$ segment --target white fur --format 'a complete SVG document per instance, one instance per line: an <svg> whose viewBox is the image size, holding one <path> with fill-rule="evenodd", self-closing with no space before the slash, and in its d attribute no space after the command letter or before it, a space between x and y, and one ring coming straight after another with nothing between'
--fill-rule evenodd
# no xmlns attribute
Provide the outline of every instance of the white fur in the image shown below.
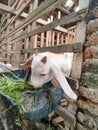
<svg viewBox="0 0 98 130"><path fill-rule="evenodd" d="M31 85L35 86L36 87L40 87L45 83L55 78L59 83L60 85L63 89L66 95L70 98L75 100L77 99L77 95L73 92L65 77L69 77L71 71L72 61L73 54L66 53L64 54L57 54L49 52L43 52L45 53L40 53L36 55L33 55L33 58L31 66L31 80L30 78ZM47 58L47 62L45 63L44 63L41 61L44 56L48 57Z"/></svg>

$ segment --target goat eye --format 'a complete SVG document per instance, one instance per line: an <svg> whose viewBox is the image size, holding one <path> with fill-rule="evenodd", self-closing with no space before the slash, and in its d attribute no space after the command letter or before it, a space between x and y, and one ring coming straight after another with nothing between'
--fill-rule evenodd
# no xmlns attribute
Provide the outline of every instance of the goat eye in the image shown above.
<svg viewBox="0 0 98 130"><path fill-rule="evenodd" d="M47 74L40 74L40 76L45 76Z"/></svg>

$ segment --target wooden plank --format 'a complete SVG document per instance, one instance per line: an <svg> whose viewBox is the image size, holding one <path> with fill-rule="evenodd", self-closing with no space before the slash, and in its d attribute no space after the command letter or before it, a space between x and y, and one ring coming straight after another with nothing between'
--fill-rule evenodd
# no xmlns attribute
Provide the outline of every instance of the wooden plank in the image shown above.
<svg viewBox="0 0 98 130"><path fill-rule="evenodd" d="M21 9L21 7L24 3L24 0L20 0L22 1L19 1L17 6L16 8L18 11L20 7Z"/></svg>
<svg viewBox="0 0 98 130"><path fill-rule="evenodd" d="M1 46L9 42L11 43L12 42L16 42L13 40L18 39L16 41L22 40L23 39L27 37L30 37L37 34L50 30L55 27L59 25L69 24L75 22L79 21L83 19L84 18L80 16L84 14L85 14L86 9L84 9L78 12L73 13L68 16L62 17L62 18L58 20L54 20L53 22L43 26L30 32L28 32L24 31L24 32L19 34L11 39L11 38L6 40L5 42L0 44L0 46Z"/></svg>
<svg viewBox="0 0 98 130"><path fill-rule="evenodd" d="M60 6L59 8L58 6L58 9L66 14L70 14L71 12L64 8Z"/></svg>
<svg viewBox="0 0 98 130"><path fill-rule="evenodd" d="M15 0L12 6L13 8L17 8L16 7L19 1L17 0Z"/></svg>
<svg viewBox="0 0 98 130"><path fill-rule="evenodd" d="M1 34L7 27L8 27L10 23L13 19L13 16L9 21L0 31ZM27 13L23 12L20 16L24 18L25 18L29 15ZM18 15L18 12L15 11L15 14ZM1 39L0 41L4 39L5 38ZM3 20L2 23L3 25Z"/></svg>
<svg viewBox="0 0 98 130"><path fill-rule="evenodd" d="M32 13L27 17L25 21L22 22L24 23L19 24L21 25L15 26L17 27L13 29L10 34L14 32L14 31L18 29L28 21L32 18L36 16L38 12L39 15L40 11L42 11L44 6L43 4L43 3L39 6L39 9L37 9L34 11L32 12L34 13ZM46 6L44 7L46 7L48 6L46 5L50 6L48 5L52 3L50 2L49 1L47 5L47 3L48 2L45 3L44 3ZM7 27L9 25L13 18L12 18L8 24L8 25L5 26ZM54 2L56 0L52 1ZM5 29L4 27L3 31ZM17 15L18 15L18 14L17 13ZM25 26L24 25L24 27L25 27ZM16 32L15 31L15 33L16 33ZM8 33L8 35L9 35L9 34Z"/></svg>
<svg viewBox="0 0 98 130"><path fill-rule="evenodd" d="M34 43L33 47L36 48L37 48L37 37L39 36L35 35L34 37L34 41L33 45Z"/></svg>
<svg viewBox="0 0 98 130"><path fill-rule="evenodd" d="M49 41L49 31L47 31L46 34L46 47L48 47Z"/></svg>
<svg viewBox="0 0 98 130"><path fill-rule="evenodd" d="M60 32L57 32L57 40L56 45L59 45L60 41Z"/></svg>
<svg viewBox="0 0 98 130"><path fill-rule="evenodd" d="M7 61L12 62L13 60L16 64L16 62L19 63L20 61L21 60L14 59L4 58L0 58L0 61Z"/></svg>
<svg viewBox="0 0 98 130"><path fill-rule="evenodd" d="M14 15L16 15L15 10L15 9L11 7L4 4L0 3L0 10L2 10L6 12L10 13Z"/></svg>
<svg viewBox="0 0 98 130"><path fill-rule="evenodd" d="M11 26L12 24L20 15L31 3L31 2L35 0L28 0L25 4L24 2L21 8L18 12L17 14L10 23Z"/></svg>
<svg viewBox="0 0 98 130"><path fill-rule="evenodd" d="M27 52L32 54L33 53L36 51L37 48L38 52L43 52L48 51L57 53L70 52L79 52L79 53L83 51L83 48L81 43L79 44L80 43L75 43L73 44L68 44L62 45L51 47L35 48L26 50L21 50L23 54L24 53L28 53Z"/></svg>
<svg viewBox="0 0 98 130"><path fill-rule="evenodd" d="M68 122L69 122L71 126L75 126L76 122L75 116L69 112L65 109L59 106L55 109L55 112L62 117Z"/></svg>
<svg viewBox="0 0 98 130"><path fill-rule="evenodd" d="M84 10L80 10L82 11L76 13L72 13L71 15L60 18L62 19L56 20L55 20L51 23L41 27L38 29L34 30L29 33L28 34L29 37L36 34L47 31L48 30L52 30L50 29L54 28L59 25L69 24L75 22L79 21L83 19L84 18L80 16L84 13L85 13L85 8Z"/></svg>
<svg viewBox="0 0 98 130"><path fill-rule="evenodd" d="M52 31L52 41L51 45L54 46L55 38L55 31Z"/></svg>
<svg viewBox="0 0 98 130"><path fill-rule="evenodd" d="M3 53L14 54L14 53L17 54L15 53L19 54L21 52L17 51L7 50L0 50L0 54L2 52Z"/></svg>
<svg viewBox="0 0 98 130"><path fill-rule="evenodd" d="M63 40L64 42L64 35L63 37L64 34L62 32L61 37L61 44L64 44Z"/></svg>
<svg viewBox="0 0 98 130"><path fill-rule="evenodd" d="M89 6L90 0L85 0L87 1L83 0L79 0L79 10L83 9L84 8L89 8Z"/></svg>
<svg viewBox="0 0 98 130"><path fill-rule="evenodd" d="M57 125L58 124L64 121L64 118L63 118L59 116L59 117L54 118L52 121L52 122L56 127Z"/></svg>
<svg viewBox="0 0 98 130"><path fill-rule="evenodd" d="M44 33L41 33L41 43L40 47L43 47L44 43Z"/></svg>
<svg viewBox="0 0 98 130"><path fill-rule="evenodd" d="M2 10L6 12L11 13L13 15L17 15L18 13L14 7L11 7L4 4L0 3L0 10ZM20 15L20 16L24 17L28 15L29 14L24 13Z"/></svg>
<svg viewBox="0 0 98 130"><path fill-rule="evenodd" d="M20 16L24 16L23 15L22 13L28 6L33 0L28 0L26 4L24 3L22 7L18 12L16 11L17 12L14 11L16 15L15 17L12 17L6 25L1 31L1 32L5 30L4 29L8 27L10 25L11 27L12 23ZM22 15L21 15L21 14L22 14Z"/></svg>
<svg viewBox="0 0 98 130"><path fill-rule="evenodd" d="M58 26L54 28L56 31L62 31L60 32L68 33L68 30L62 27ZM39 18L41 19L36 20L36 22L40 24L45 25L49 23L48 21L44 21L46 20Z"/></svg>
<svg viewBox="0 0 98 130"><path fill-rule="evenodd" d="M32 13L20 24L15 28L8 34L7 34L6 38L7 38L14 34L18 31L20 30L32 22L33 22L44 15L50 12L58 6L59 6L65 3L65 0L59 0L61 1L57 0L49 0L51 1L46 1L41 4L38 8L33 11L33 13Z"/></svg>
<svg viewBox="0 0 98 130"><path fill-rule="evenodd" d="M78 79L81 77L82 65L83 53L75 53L74 55L73 62L72 66L71 77ZM76 74L76 72L77 72L77 73Z"/></svg>

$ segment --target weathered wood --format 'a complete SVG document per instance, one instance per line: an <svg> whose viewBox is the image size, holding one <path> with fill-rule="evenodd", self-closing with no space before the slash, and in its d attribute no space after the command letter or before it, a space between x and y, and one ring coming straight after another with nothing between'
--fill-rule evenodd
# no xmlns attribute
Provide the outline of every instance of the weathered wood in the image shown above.
<svg viewBox="0 0 98 130"><path fill-rule="evenodd" d="M12 50L14 51L10 50L0 50L0 52L5 53L12 54L17 53L18 54L20 52L18 51Z"/></svg>
<svg viewBox="0 0 98 130"><path fill-rule="evenodd" d="M0 3L0 10L2 10L6 12L10 13L14 15L16 15L15 10L15 9L11 7L4 4Z"/></svg>
<svg viewBox="0 0 98 130"><path fill-rule="evenodd" d="M15 12L14 11L15 15L19 16L18 15L24 18L25 18L29 15L28 14L24 12L19 15L20 11L19 13L16 11ZM0 31L1 34L9 25L13 19L13 16L9 21ZM15 10L15 9L14 8L14 10ZM3 21L2 22L3 24ZM2 38L2 40L3 40L3 39ZM1 41L1 40L0 39L0 41Z"/></svg>
<svg viewBox="0 0 98 130"><path fill-rule="evenodd" d="M82 52L82 47L81 43L79 44L80 43L76 43L72 44L68 44L62 45L51 47L35 48L26 50L21 50L23 54L24 53L31 53L31 54L35 52L37 49L39 53L40 52L44 52L48 51L57 53L70 52Z"/></svg>
<svg viewBox="0 0 98 130"><path fill-rule="evenodd" d="M75 53L73 59L72 69L71 73L71 77L78 79L81 77L82 67L82 65L83 53Z"/></svg>
<svg viewBox="0 0 98 130"><path fill-rule="evenodd" d="M81 76L82 67L83 53L75 53L73 58L72 69L71 73L71 77L79 79ZM77 27L75 33L75 42L79 42L80 40L84 45L85 39L86 25L84 21L83 21L79 23L78 22Z"/></svg>
<svg viewBox="0 0 98 130"><path fill-rule="evenodd" d="M32 22L36 21L35 20L48 13L54 9L58 6L59 6L65 3L65 1L63 0L58 1L60 0L56 1L57 0L49 0L51 1L46 1L41 4L37 9L34 10L36 11L32 11L34 12L30 14L22 23L17 26L16 25L16 29L15 27L9 34L8 33L6 37L8 38L9 37L14 34L18 31L20 30Z"/></svg>
<svg viewBox="0 0 98 130"><path fill-rule="evenodd" d="M44 45L44 33L41 33L41 42L40 47L43 47Z"/></svg>
<svg viewBox="0 0 98 130"><path fill-rule="evenodd" d="M67 109L68 104L67 100L64 98L60 100L60 106L65 108L66 107Z"/></svg>
<svg viewBox="0 0 98 130"><path fill-rule="evenodd" d="M17 0L15 0L12 6L13 8L17 8L16 7L19 1Z"/></svg>
<svg viewBox="0 0 98 130"><path fill-rule="evenodd" d="M50 29L54 28L59 25L69 24L75 22L77 22L83 19L82 15L85 13L85 9L83 10L82 10L79 12L70 14L69 16L62 17L61 19L57 20L55 20L51 23L39 28L40 29L37 29L29 33L28 32L28 36L35 35L36 32L36 34L39 33L44 32L48 30L52 30Z"/></svg>
<svg viewBox="0 0 98 130"><path fill-rule="evenodd" d="M57 125L58 124L64 121L64 118L63 118L59 116L59 117L54 118L52 121L52 122L56 127Z"/></svg>
<svg viewBox="0 0 98 130"><path fill-rule="evenodd" d="M63 108L59 106L55 109L55 112L62 117L68 122L69 122L71 126L75 126L76 122L75 116Z"/></svg>
<svg viewBox="0 0 98 130"><path fill-rule="evenodd" d="M62 107L67 107L67 102L61 102L60 105Z"/></svg>
<svg viewBox="0 0 98 130"><path fill-rule="evenodd" d="M19 1L17 7L16 6L17 11L24 3L24 0L20 0L22 1Z"/></svg>
<svg viewBox="0 0 98 130"><path fill-rule="evenodd" d="M76 13L76 12L71 14L68 16L62 17L62 18L58 20L54 20L53 22L43 26L30 32L28 32L24 31L24 32L19 34L11 39L11 37L8 41L8 38L6 42L5 40L3 44L3 41L0 45L0 46L4 45L9 42L13 42L11 41L17 39L17 41L24 39L24 38L32 36L40 33L43 32L50 30L55 27L59 25L69 24L75 22L77 22L83 19L82 15L85 14L86 9L84 9L80 11Z"/></svg>
<svg viewBox="0 0 98 130"><path fill-rule="evenodd" d="M91 1L87 0L84 2L84 0L79 0L79 10L83 9L84 8L89 8L89 2Z"/></svg>
<svg viewBox="0 0 98 130"><path fill-rule="evenodd" d="M71 77L75 78L80 79L82 70L82 65L83 57L83 53L75 53L73 58L72 69L71 73ZM86 36L86 22L84 21L80 22L77 24L77 27L75 31L75 42L82 42L84 44ZM85 4L83 0L79 0L79 9L88 8L89 6L89 0L86 0ZM85 14L86 16L87 11Z"/></svg>
<svg viewBox="0 0 98 130"><path fill-rule="evenodd" d="M55 31L52 31L52 41L51 46L54 46L55 38Z"/></svg>
<svg viewBox="0 0 98 130"><path fill-rule="evenodd" d="M0 58L0 61L4 61L15 62L17 64L21 61L18 59L10 59L4 58Z"/></svg>
<svg viewBox="0 0 98 130"><path fill-rule="evenodd" d="M20 15L30 4L33 0L29 0L25 3L23 3L22 7L18 12L16 16L14 17L10 23L11 26L12 24Z"/></svg>
<svg viewBox="0 0 98 130"><path fill-rule="evenodd" d="M58 7L58 9L66 14L70 14L71 12L66 9L62 7Z"/></svg>
<svg viewBox="0 0 98 130"><path fill-rule="evenodd" d="M57 40L56 45L59 45L60 41L60 32L57 32Z"/></svg>

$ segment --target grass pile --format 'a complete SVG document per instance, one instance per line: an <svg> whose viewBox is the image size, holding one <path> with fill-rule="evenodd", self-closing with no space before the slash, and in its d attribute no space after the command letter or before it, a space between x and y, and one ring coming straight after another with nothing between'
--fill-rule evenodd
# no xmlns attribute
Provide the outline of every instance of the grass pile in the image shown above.
<svg viewBox="0 0 98 130"><path fill-rule="evenodd" d="M0 91L4 94L8 96L9 96L10 99L13 100L14 103L17 103L18 107L18 118L16 120L16 124L21 126L20 120L20 116L22 116L26 111L23 105L21 104L20 99L22 98L23 92L27 91L25 90L33 91L33 87L32 89L28 83L28 86L23 89L23 87L22 87L24 83L24 79L19 78L16 76L15 75L15 79L11 78L8 77L3 74L2 75L1 77L0 75Z"/></svg>
<svg viewBox="0 0 98 130"><path fill-rule="evenodd" d="M24 83L24 79L23 79L16 77L16 79L10 78L6 76L3 74L2 75L0 78L0 91L4 94L10 97L13 102L17 103L19 111L19 117L25 113L26 111L22 104L21 105L20 99L22 98L23 92L27 91L25 90L33 91L37 91L37 89L35 89L31 88L29 84L23 89L23 87L22 87ZM21 126L20 120L18 117L16 120L16 124ZM50 126L50 122L49 125L49 127L45 130L54 130L53 127ZM49 104L52 104L50 102L49 100Z"/></svg>
<svg viewBox="0 0 98 130"><path fill-rule="evenodd" d="M19 115L23 115L26 111L22 104L21 105L20 99L22 98L23 92L25 92L27 90L33 91L33 89L29 86L31 85L29 85L23 89L23 87L22 87L24 83L24 79L18 78L16 75L16 79L10 78L6 76L3 74L2 75L0 78L0 91L4 94L10 97L13 102L17 103L19 111Z"/></svg>
<svg viewBox="0 0 98 130"><path fill-rule="evenodd" d="M1 91L5 94L9 96L14 102L18 103L19 101L22 97L22 93L27 90L31 90L32 92L32 89L29 84L24 90L22 87L24 83L24 79L16 78L18 79L13 79L8 77L4 75L3 74L1 78L0 76L0 91Z"/></svg>

